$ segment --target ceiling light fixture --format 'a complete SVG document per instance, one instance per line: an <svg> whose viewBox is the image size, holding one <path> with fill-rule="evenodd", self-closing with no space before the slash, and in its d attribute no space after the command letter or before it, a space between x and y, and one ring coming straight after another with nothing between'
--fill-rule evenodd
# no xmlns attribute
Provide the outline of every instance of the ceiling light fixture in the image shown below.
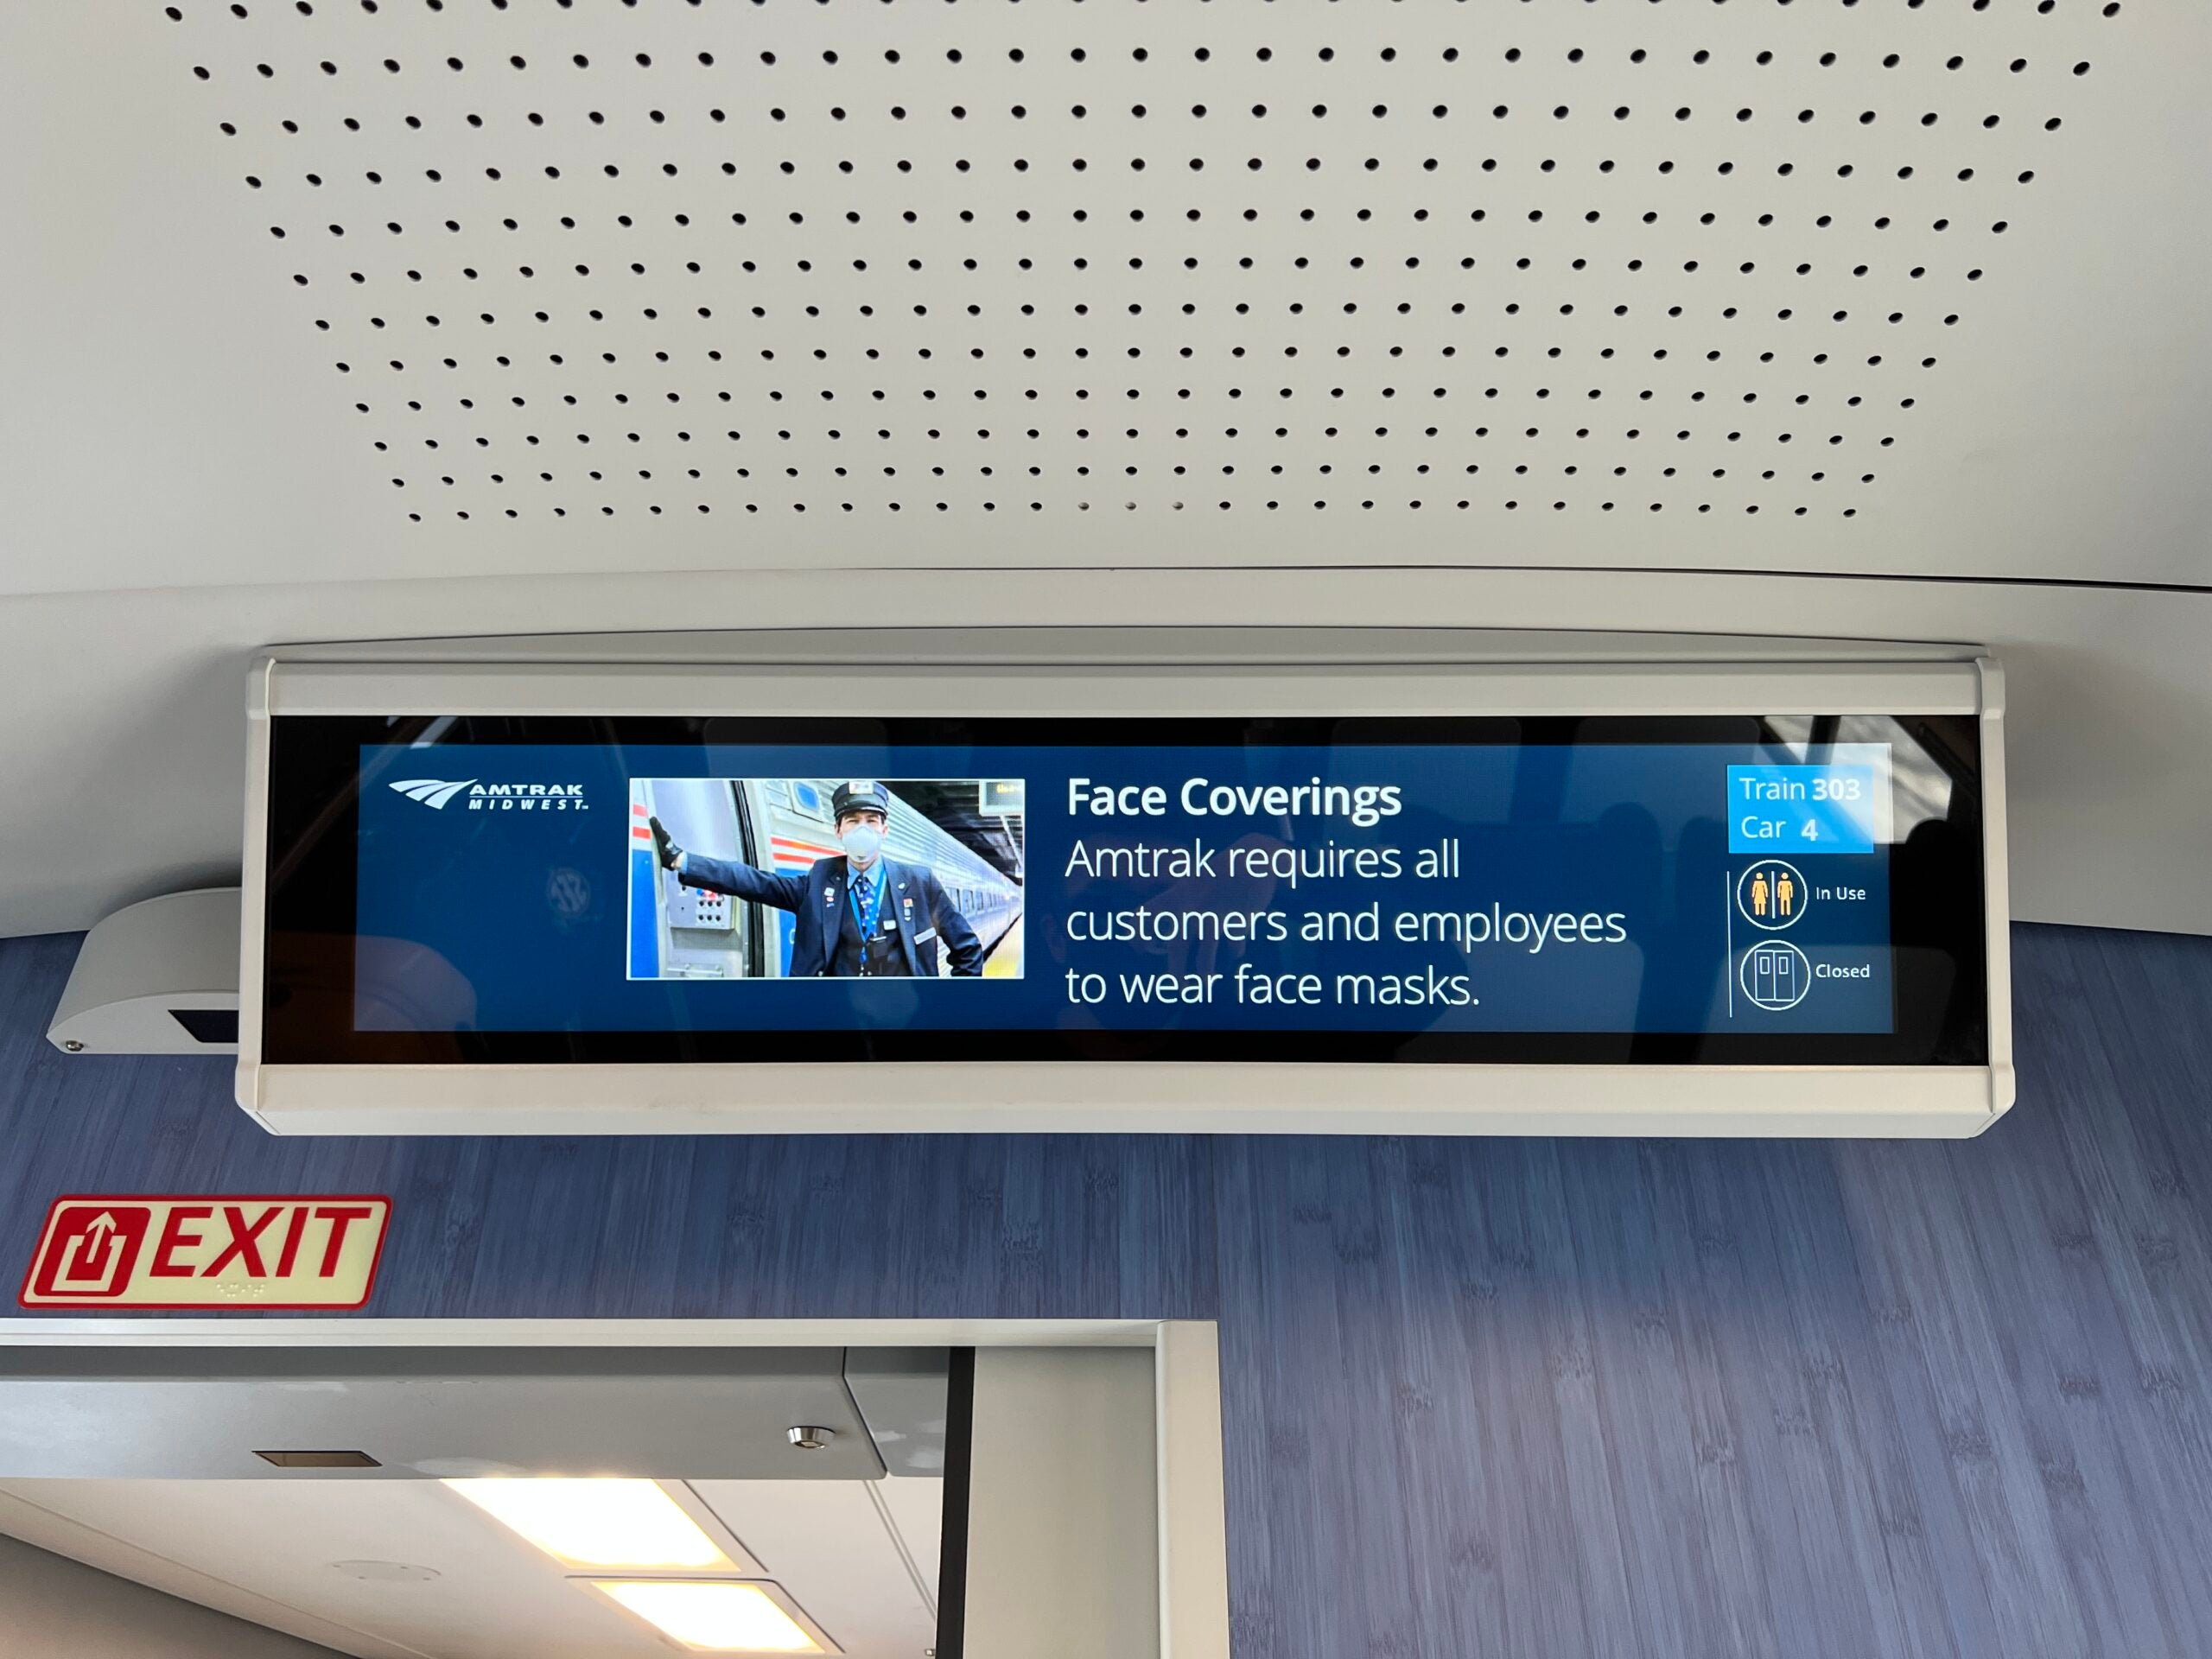
<svg viewBox="0 0 2212 1659"><path fill-rule="evenodd" d="M658 1481L643 1478L488 1478L445 1480L442 1484L567 1567L657 1570L736 1570L736 1562Z"/></svg>
<svg viewBox="0 0 2212 1659"><path fill-rule="evenodd" d="M736 1581L591 1580L592 1587L691 1651L748 1654L826 1654L836 1649L808 1631L771 1592L772 1586Z"/></svg>

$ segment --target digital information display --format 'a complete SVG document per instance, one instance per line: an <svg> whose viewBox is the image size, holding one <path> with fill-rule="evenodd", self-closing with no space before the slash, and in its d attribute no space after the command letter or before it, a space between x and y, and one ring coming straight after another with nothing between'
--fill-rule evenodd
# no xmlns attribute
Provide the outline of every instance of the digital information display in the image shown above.
<svg viewBox="0 0 2212 1659"><path fill-rule="evenodd" d="M264 1057L272 1062L996 1059L1233 1059L1977 1065L1986 1060L1978 748L1970 717L1126 720L363 719L299 715L273 721Z"/></svg>

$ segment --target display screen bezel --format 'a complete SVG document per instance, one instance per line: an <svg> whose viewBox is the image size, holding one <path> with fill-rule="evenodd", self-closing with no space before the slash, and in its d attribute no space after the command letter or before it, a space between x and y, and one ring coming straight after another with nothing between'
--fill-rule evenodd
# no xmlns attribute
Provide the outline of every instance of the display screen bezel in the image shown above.
<svg viewBox="0 0 2212 1659"><path fill-rule="evenodd" d="M1894 1019L1888 1033L1411 1032L1160 1030L359 1031L352 1027L350 974L358 879L357 838L363 747L385 745L586 744L617 747L748 745L977 746L1077 742L1147 749L1224 745L1760 744L1778 749L1806 742L1808 721L1745 715L1325 715L1052 718L942 716L380 715L277 714L270 721L259 1059L285 1065L529 1065L1046 1062L1124 1062L1725 1066L1987 1066L1990 1054L1980 721L1968 714L1888 715L1949 778L1949 809L1938 833L1915 835L1890 849ZM1840 716L1810 721L1811 742L1834 741ZM315 984L302 986L296 963L313 960Z"/></svg>

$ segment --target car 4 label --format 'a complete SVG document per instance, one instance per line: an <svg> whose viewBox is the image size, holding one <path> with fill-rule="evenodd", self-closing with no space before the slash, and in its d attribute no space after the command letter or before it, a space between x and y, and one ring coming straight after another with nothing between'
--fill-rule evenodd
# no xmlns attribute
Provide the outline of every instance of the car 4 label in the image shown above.
<svg viewBox="0 0 2212 1659"><path fill-rule="evenodd" d="M361 1196L93 1195L60 1198L52 1205L18 1300L23 1306L128 1309L357 1308L367 1303L384 1243L391 1207L386 1198Z"/></svg>

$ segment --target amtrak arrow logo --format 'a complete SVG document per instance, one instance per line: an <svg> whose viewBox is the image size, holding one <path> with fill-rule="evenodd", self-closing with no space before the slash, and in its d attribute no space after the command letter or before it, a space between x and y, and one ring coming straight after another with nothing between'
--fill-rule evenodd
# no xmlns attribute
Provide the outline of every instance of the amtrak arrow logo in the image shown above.
<svg viewBox="0 0 2212 1659"><path fill-rule="evenodd" d="M453 798L478 780L474 778L455 782L436 779L412 779L392 782L388 786L412 800L435 809L442 810Z"/></svg>

